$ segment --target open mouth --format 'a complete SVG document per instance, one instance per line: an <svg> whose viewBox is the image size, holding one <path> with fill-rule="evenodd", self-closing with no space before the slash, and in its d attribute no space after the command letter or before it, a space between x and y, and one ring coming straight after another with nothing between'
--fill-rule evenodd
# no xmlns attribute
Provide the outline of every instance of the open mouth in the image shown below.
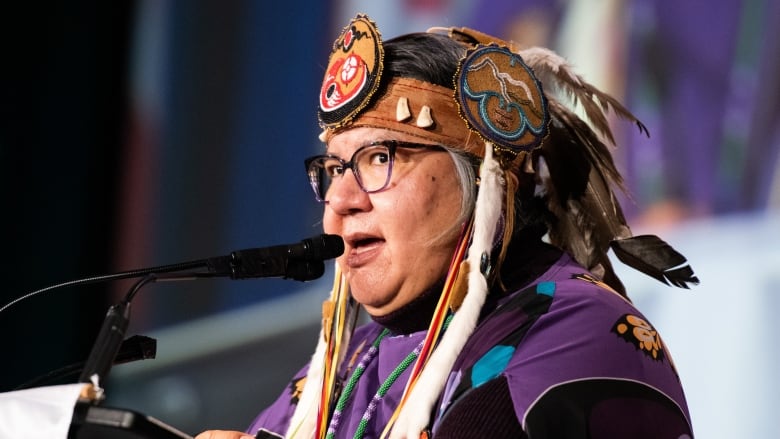
<svg viewBox="0 0 780 439"><path fill-rule="evenodd" d="M370 236L364 235L358 236L356 235L346 240L349 250L348 250L346 262L348 266L356 268L367 264L379 255L383 246L381 245L386 241L378 236Z"/></svg>
<svg viewBox="0 0 780 439"><path fill-rule="evenodd" d="M364 237L366 238L361 238L350 242L350 246L354 249L360 249L361 247L365 247L370 246L382 241L384 241L377 237Z"/></svg>

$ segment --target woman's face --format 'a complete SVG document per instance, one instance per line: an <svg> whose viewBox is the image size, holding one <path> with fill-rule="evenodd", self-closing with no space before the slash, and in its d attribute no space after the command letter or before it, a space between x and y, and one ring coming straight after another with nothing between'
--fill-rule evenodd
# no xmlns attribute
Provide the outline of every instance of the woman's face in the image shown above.
<svg viewBox="0 0 780 439"><path fill-rule="evenodd" d="M333 182L329 190L323 216L324 233L342 235L346 249L338 261L350 285L353 297L364 306L370 314L380 316L393 311L411 301L445 275L459 236L460 225L455 223L459 216L461 204L461 191L452 158L446 151L435 149L417 149L397 148L390 184L385 190L370 194L363 192L357 183L351 170ZM421 141L408 135L382 129L360 127L340 133L329 141L328 152L348 161L359 147L378 140Z"/></svg>

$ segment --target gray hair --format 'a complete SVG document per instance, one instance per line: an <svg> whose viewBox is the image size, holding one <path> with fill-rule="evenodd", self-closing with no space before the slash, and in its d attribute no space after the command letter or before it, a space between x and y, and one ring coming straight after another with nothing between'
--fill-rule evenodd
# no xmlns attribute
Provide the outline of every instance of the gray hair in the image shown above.
<svg viewBox="0 0 780 439"><path fill-rule="evenodd" d="M444 146L444 148L449 154L453 161L457 175L459 186L462 196L460 212L457 223L459 225L463 224L471 215L475 206L477 191L476 180L477 182L477 173L478 159L460 149Z"/></svg>
<svg viewBox="0 0 780 439"><path fill-rule="evenodd" d="M481 159L460 149L443 146L452 158L455 167L462 196L460 212L456 223L453 228L460 227L472 214L475 207L477 192L478 167L481 162ZM512 235L529 226L540 227L546 230L549 213L544 205L543 199L532 194L524 194L518 189L514 194L514 229Z"/></svg>

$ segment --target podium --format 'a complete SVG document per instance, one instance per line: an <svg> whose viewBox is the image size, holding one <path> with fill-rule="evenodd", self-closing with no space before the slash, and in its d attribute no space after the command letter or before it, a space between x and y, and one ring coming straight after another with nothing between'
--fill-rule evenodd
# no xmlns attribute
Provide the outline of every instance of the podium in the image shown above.
<svg viewBox="0 0 780 439"><path fill-rule="evenodd" d="M33 439L192 439L192 437L156 419L133 410L109 407L100 405L102 390L88 384L74 384L43 387L0 393L0 438Z"/></svg>
<svg viewBox="0 0 780 439"><path fill-rule="evenodd" d="M88 403L78 402L75 407L70 429L68 435L68 439L192 439L192 437L154 418L132 410L99 406Z"/></svg>

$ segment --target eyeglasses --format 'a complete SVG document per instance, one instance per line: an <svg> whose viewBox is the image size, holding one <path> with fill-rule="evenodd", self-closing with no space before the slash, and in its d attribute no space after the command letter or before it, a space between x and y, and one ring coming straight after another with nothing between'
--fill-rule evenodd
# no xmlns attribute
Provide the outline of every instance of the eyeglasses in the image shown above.
<svg viewBox="0 0 780 439"><path fill-rule="evenodd" d="M396 150L400 148L429 149L443 149L438 145L390 140L372 142L357 149L348 162L337 156L329 154L310 157L304 161L310 184L318 202L325 202L327 193L333 181L343 176L347 169L351 169L360 188L367 193L379 192L387 187L391 179Z"/></svg>

